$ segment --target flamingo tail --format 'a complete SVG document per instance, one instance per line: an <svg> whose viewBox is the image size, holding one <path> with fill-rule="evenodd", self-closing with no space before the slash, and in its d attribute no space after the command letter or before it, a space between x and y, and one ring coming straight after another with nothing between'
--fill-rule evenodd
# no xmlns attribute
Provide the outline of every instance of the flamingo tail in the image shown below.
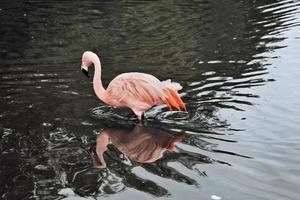
<svg viewBox="0 0 300 200"><path fill-rule="evenodd" d="M188 134L183 134L181 135L175 136L174 138L170 140L166 148L168 149L166 150L173 151L174 151L176 147L175 148L175 144L182 141L187 135Z"/></svg>
<svg viewBox="0 0 300 200"><path fill-rule="evenodd" d="M170 111L172 111L172 107L174 107L178 110L183 110L187 111L184 103L180 97L177 91L183 88L182 87L179 83L170 82L172 81L168 80L167 81L163 81L162 84L163 84L166 97L164 101L164 102L168 107Z"/></svg>

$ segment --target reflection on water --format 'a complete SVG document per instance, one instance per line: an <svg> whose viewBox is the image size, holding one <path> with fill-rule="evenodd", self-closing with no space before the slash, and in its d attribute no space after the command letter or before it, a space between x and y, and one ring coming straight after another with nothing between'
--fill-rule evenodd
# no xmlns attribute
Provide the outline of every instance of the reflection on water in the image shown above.
<svg viewBox="0 0 300 200"><path fill-rule="evenodd" d="M130 158L131 160L142 163L151 163L161 158L165 151L174 151L176 143L181 141L184 137L184 135L174 137L166 132L161 130L149 127L144 126L141 124L139 124L130 129L118 128L112 128L106 129L100 133L97 137L96 142L97 142L96 151L99 159L101 163L98 167L102 168L107 166L105 160L104 162L103 153L105 152L110 141L118 150Z"/></svg>
<svg viewBox="0 0 300 200"><path fill-rule="evenodd" d="M213 194L225 199L297 199L299 184L299 97L299 37L299 1L235 1L229 0L220 2L205 0L184 2L180 1L155 2L151 1L90 1L66 2L33 0L35 1L20 1L0 2L0 139L0 194L2 199L56 199L70 197L95 199L101 197L120 199L152 199L158 197L177 199L209 199ZM189 113L169 112L165 106L156 106L146 112L146 125L137 125L132 112L127 109L114 109L103 104L94 95L91 82L84 78L79 70L81 54L86 50L91 50L99 54L103 65L102 76L105 86L117 75L124 72L135 71L150 73L162 80L170 78L177 81L183 86L182 97L186 103ZM103 169L93 168L91 162L91 152L100 144L105 145L107 141L101 139L108 135L113 145L108 145L103 157L107 167ZM182 141L177 143L175 152L168 151L168 142L176 140L183 132L187 135ZM92 159L95 165L100 163L95 153ZM105 130L95 139L100 129Z"/></svg>

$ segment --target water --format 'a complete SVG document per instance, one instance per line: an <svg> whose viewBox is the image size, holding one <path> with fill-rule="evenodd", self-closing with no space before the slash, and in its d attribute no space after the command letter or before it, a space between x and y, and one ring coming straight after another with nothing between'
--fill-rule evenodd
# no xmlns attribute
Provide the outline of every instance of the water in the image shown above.
<svg viewBox="0 0 300 200"><path fill-rule="evenodd" d="M298 199L300 183L299 87L300 17L298 1L215 1L205 0L184 2L180 1L74 1L28 1L0 2L0 86L1 90L0 123L0 199L97 199L101 198L120 199L230 199L234 200L261 199ZM103 67L103 81L105 86L119 73L134 71L150 73L162 80L171 78L183 86L181 93L189 112L168 112L166 107L158 106L147 111L145 124L137 124L133 114L128 109L114 109L105 105L95 97L90 79L86 79L80 71L81 55L85 50L91 50L99 54ZM96 152L108 145L103 155L107 168L102 169ZM101 147L102 139L104 133L108 134L112 142ZM175 148L166 149L174 138L181 138L174 143Z"/></svg>

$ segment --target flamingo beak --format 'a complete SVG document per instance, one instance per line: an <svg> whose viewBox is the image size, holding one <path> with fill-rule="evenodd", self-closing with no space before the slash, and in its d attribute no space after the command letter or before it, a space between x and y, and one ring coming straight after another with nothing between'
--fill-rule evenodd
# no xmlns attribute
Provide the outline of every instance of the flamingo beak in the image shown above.
<svg viewBox="0 0 300 200"><path fill-rule="evenodd" d="M89 79L88 71L88 67L86 65L82 65L81 68L82 71L84 75L86 75Z"/></svg>

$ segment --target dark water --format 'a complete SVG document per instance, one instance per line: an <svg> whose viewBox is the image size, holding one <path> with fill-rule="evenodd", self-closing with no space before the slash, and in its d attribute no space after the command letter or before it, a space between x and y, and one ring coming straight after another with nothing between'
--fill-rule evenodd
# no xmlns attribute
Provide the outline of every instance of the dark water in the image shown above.
<svg viewBox="0 0 300 200"><path fill-rule="evenodd" d="M96 199L108 197L112 199L209 199L218 197L235 200L272 199L299 199L300 177L300 94L299 90L300 82L300 27L299 1L275 1L270 0L252 1L215 1L211 0L189 1L69 1L12 1L0 1L0 104L0 199ZM103 81L105 86L119 73L134 71L150 73L162 80L170 78L177 81L184 87L181 92L189 113L168 112L166 107L158 106L146 112L147 121L142 125L136 125L134 116L128 109L114 109L105 105L95 97L90 79L86 79L80 72L81 54L86 50L91 50L99 54L103 67ZM95 153L101 137L106 131L112 140L103 155L107 168L101 169ZM181 137L172 151L167 149L174 139Z"/></svg>

